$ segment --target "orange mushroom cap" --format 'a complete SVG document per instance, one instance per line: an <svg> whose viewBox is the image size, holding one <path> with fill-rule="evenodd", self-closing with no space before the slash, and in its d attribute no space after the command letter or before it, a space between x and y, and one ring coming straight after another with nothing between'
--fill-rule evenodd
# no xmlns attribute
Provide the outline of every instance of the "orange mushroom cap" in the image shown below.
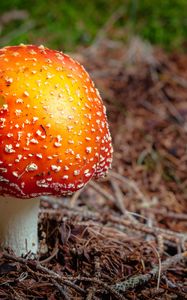
<svg viewBox="0 0 187 300"><path fill-rule="evenodd" d="M104 176L111 165L112 155L111 137L109 132L104 105L98 92L85 69L77 62L61 52L48 49L41 46L25 45L6 47L0 50L0 186L1 194L7 194L21 198L28 198L43 195L67 195L81 188L93 177L98 178Z"/></svg>

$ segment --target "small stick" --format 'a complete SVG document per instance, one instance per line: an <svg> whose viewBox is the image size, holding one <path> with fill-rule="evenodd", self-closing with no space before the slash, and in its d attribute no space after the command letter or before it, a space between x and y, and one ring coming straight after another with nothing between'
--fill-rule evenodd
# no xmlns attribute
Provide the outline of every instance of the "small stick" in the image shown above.
<svg viewBox="0 0 187 300"><path fill-rule="evenodd" d="M45 213L53 213L62 215L65 214L72 216L75 215L75 216L80 215L87 218L99 219L101 222L106 221L110 222L115 224L122 225L136 231L143 232L147 234L153 234L156 238L158 234L161 234L164 240L169 241L176 243L180 242L183 243L183 247L185 250L187 238L187 234L180 233L165 229L158 227L155 226L151 228L144 224L140 223L135 223L129 220L126 220L123 218L110 215L104 215L102 216L101 214L77 207L70 207L70 206L63 203L61 203L61 208L63 208L63 213L62 211L58 211L41 209L40 212Z"/></svg>
<svg viewBox="0 0 187 300"><path fill-rule="evenodd" d="M77 190L79 191L76 191L73 195L70 200L70 205L71 207L75 206L76 203L79 197L82 192L82 190Z"/></svg>
<svg viewBox="0 0 187 300"><path fill-rule="evenodd" d="M139 232L143 232L147 234L151 234L156 237L160 234L166 242L167 241L173 242L176 244L180 243L183 249L185 249L186 248L187 234L181 233L176 232L158 227L154 226L155 227L148 227L147 225L140 223L136 223L129 220L127 220L123 218L110 215L104 215L102 216L101 214L77 207L70 207L70 206L63 203L61 203L59 207L63 208L63 212L61 211L57 211L45 209L41 209L40 212L45 213L49 213L53 214L53 213L62 215L65 214L71 216L77 216L77 215L88 218L96 219L101 221L102 222L106 221L111 223L130 228L131 230L135 230ZM92 225L93 227L93 223L92 221ZM120 231L122 231L121 228Z"/></svg>
<svg viewBox="0 0 187 300"><path fill-rule="evenodd" d="M155 214L158 215L163 216L165 218L175 219L181 221L187 221L187 214L181 213L177 213L169 211L157 209L155 208L143 208L144 211L147 212L145 211L150 211Z"/></svg>
<svg viewBox="0 0 187 300"><path fill-rule="evenodd" d="M129 220L126 220L112 216L108 216L108 221L119 224L137 231L141 231L148 234L151 234L157 237L158 234L162 234L163 238L165 239L176 243L177 240L181 240L181 242L183 242L187 240L187 234L184 234L161 228L157 227L149 227L146 225L139 223L138 224L130 222Z"/></svg>
<svg viewBox="0 0 187 300"><path fill-rule="evenodd" d="M3 252L3 256L8 259L18 262L25 265L29 265L30 267L34 266L37 270L44 272L43 273L48 275L48 278L55 280L56 279L60 280L63 284L69 286L73 288L80 293L84 295L85 295L86 291L81 288L73 283L73 282L78 281L84 281L94 283L101 286L104 289L108 291L114 295L117 299L122 300L126 300L126 298L119 294L114 288L107 284L96 278L80 277L79 276L75 277L68 277L68 281L67 278L60 275L52 270L49 269L32 260L32 261L19 257L14 256L9 254L5 252ZM58 284L58 288L61 287L61 291L62 291L62 287Z"/></svg>
<svg viewBox="0 0 187 300"><path fill-rule="evenodd" d="M101 279L85 277L74 277L76 278L72 277L73 278L69 277L68 277L69 280L73 279L71 280L84 281L94 283L100 286L104 289L111 293L112 294L119 300L126 300L126 298L119 293L114 287L107 284L102 281L101 280Z"/></svg>
<svg viewBox="0 0 187 300"><path fill-rule="evenodd" d="M153 250L153 251L156 255L158 259L158 269L157 284L157 290L159 290L160 283L161 279L162 265L161 258L159 253L155 247L150 243L149 244Z"/></svg>
<svg viewBox="0 0 187 300"><path fill-rule="evenodd" d="M142 192L139 188L135 181L129 179L113 171L109 171L111 172L109 174L113 177L121 181L125 184L129 186L132 190L134 190L135 193L136 191L137 196L144 202L145 206L150 206L150 201Z"/></svg>
<svg viewBox="0 0 187 300"><path fill-rule="evenodd" d="M113 178L114 179L110 180L111 184L115 194L117 202L118 209L122 212L123 215L133 222L138 222L134 217L134 216L127 211L124 204L124 196L120 189L117 181Z"/></svg>
<svg viewBox="0 0 187 300"><path fill-rule="evenodd" d="M86 297L86 300L90 300L94 299L95 291L96 290L92 287L88 289L88 293Z"/></svg>
<svg viewBox="0 0 187 300"><path fill-rule="evenodd" d="M55 279L51 278L51 280L55 287L56 286L57 287L63 297L64 300L70 300L69 296L67 294L64 289L64 287L59 284Z"/></svg>
<svg viewBox="0 0 187 300"><path fill-rule="evenodd" d="M90 181L88 184L88 185L98 192L104 197L105 197L105 199L109 200L113 203L115 204L116 203L116 199L109 193L105 190L98 184L96 182Z"/></svg>
<svg viewBox="0 0 187 300"><path fill-rule="evenodd" d="M184 252L179 254L177 254L169 258L162 262L161 269L160 266L155 266L151 271L146 274L143 274L136 276L131 277L125 281L119 282L117 284L113 285L113 289L114 287L116 291L121 292L125 292L132 288L134 289L135 288L143 284L145 284L149 282L152 279L156 277L158 277L160 271L160 276L166 271L173 265L175 265L181 261L182 259L186 259L184 260L187 261L187 251Z"/></svg>
<svg viewBox="0 0 187 300"><path fill-rule="evenodd" d="M20 263L27 266L32 267L34 266L36 269L42 272L46 275L48 275L48 278L52 279L52 278L56 280L57 279L61 281L62 283L63 284L69 286L74 289L78 292L83 295L85 295L85 290L80 287L76 285L72 282L66 278L64 278L60 275L52 270L49 269L41 265L37 262L33 260L30 260L32 261L19 257L17 257L13 255L11 255L5 252L4 251L2 255L7 259L9 259ZM42 275L41 273L40 275Z"/></svg>
<svg viewBox="0 0 187 300"><path fill-rule="evenodd" d="M57 246L56 246L53 251L51 255L45 259L44 260L40 260L40 264L43 264L48 262L57 255L59 250Z"/></svg>

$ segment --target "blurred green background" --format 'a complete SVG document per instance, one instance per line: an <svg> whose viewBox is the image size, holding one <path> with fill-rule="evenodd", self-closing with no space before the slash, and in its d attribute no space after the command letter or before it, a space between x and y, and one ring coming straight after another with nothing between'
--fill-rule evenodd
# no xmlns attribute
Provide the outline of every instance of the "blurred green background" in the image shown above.
<svg viewBox="0 0 187 300"><path fill-rule="evenodd" d="M186 50L187 46L187 0L96 0L92 1L80 0L57 1L53 0L35 0L31 1L15 0L0 0L0 47L10 44L28 43L43 44L49 47L60 49L67 51L75 51L76 47L80 45L87 46L91 44L97 36L103 29L107 31L107 37L126 41L133 35L138 35L149 41L153 44L158 44L168 50Z"/></svg>

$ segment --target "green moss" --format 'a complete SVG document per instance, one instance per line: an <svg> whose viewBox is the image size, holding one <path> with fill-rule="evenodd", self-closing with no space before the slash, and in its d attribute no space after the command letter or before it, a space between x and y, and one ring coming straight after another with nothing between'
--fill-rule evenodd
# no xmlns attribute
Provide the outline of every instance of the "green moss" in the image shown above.
<svg viewBox="0 0 187 300"><path fill-rule="evenodd" d="M181 47L187 38L187 0L151 0L142 0L140 1L135 1L139 3L136 14L137 18L137 21L135 25L135 31L140 34L146 39L155 44L160 44L169 49Z"/></svg>
<svg viewBox="0 0 187 300"><path fill-rule="evenodd" d="M27 11L29 15L27 19L19 21L11 21L2 26L0 44L1 46L23 42L28 43L42 43L53 48L58 48L73 51L77 45L89 45L95 37L99 29L103 27L112 14L113 14L121 7L124 13L115 24L110 34L114 38L119 35L119 28L121 33L120 38L125 40L129 34L137 34L155 44L163 45L166 49L181 48L187 39L187 0L102 0L89 1L81 0L65 0L61 1L49 0L30 0L26 1L20 0L1 0L0 7L1 14L8 11L10 12L15 9L22 9Z"/></svg>

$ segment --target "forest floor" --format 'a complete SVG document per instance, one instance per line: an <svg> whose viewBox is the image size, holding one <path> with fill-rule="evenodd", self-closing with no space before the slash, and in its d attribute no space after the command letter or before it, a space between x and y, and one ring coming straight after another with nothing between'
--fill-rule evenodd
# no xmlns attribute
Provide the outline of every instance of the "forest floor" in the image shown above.
<svg viewBox="0 0 187 300"><path fill-rule="evenodd" d="M78 50L79 54L72 54L86 67L101 93L107 109L108 118L113 139L114 151L113 167L106 179L101 182L90 182L83 191L76 192L72 198L56 199L51 197L42 199L39 220L39 234L41 242L41 252L38 259L18 258L9 252L0 253L0 299L15 300L35 299L39 300L72 299L98 300L105 299L185 299L187 292L187 102L187 54L167 54L159 49L154 49L135 37L128 46L120 43L100 38L90 48Z"/></svg>

